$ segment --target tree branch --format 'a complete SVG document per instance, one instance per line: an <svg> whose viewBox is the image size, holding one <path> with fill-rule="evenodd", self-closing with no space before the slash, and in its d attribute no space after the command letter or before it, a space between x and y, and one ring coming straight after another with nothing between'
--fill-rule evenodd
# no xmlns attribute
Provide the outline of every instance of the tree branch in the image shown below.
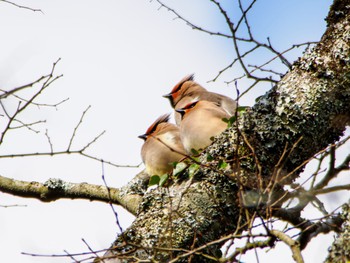
<svg viewBox="0 0 350 263"><path fill-rule="evenodd" d="M278 230L273 229L268 232L281 240L291 248L293 256L292 254L292 256L296 263L302 263L304 262L303 257L302 257L299 243L284 233Z"/></svg>
<svg viewBox="0 0 350 263"><path fill-rule="evenodd" d="M39 12L43 13L44 12L40 9L36 9L29 7L21 5L19 5L13 2L6 0L0 0L0 1L14 6L22 9L26 9L34 12Z"/></svg>
<svg viewBox="0 0 350 263"><path fill-rule="evenodd" d="M98 185L94 185L86 183L75 183L65 182L60 179L50 179L44 183L21 181L6 177L0 176L0 191L4 193L26 198L34 198L46 202L50 202L62 199L82 199L92 201L100 201L120 205L132 214L136 215L137 209L141 201L142 196L147 187L148 179L148 175L141 171L128 185L119 189Z"/></svg>

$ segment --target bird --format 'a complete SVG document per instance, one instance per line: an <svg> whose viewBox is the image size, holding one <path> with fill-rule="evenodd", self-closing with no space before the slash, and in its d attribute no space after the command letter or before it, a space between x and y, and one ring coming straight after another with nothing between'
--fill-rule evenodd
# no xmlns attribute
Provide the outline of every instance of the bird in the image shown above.
<svg viewBox="0 0 350 263"><path fill-rule="evenodd" d="M170 93L163 95L163 97L168 98L172 107L175 109L175 121L177 125L180 125L181 119L180 114L176 112L176 110L184 107L190 103L195 101L202 100L210 101L214 102L231 116L235 115L237 107L237 102L229 97L216 93L208 91L198 83L194 81L194 73L186 76L179 82L175 85Z"/></svg>
<svg viewBox="0 0 350 263"><path fill-rule="evenodd" d="M199 100L200 101L195 101L188 104L184 107L180 109L176 109L177 112L181 114L182 118L180 125L180 137L184 147L186 151L189 155L193 155L193 153L203 149L210 145L212 142L211 138L220 134L229 126L223 119L229 119L230 115L216 103L211 101Z"/></svg>
<svg viewBox="0 0 350 263"><path fill-rule="evenodd" d="M182 144L180 137L180 132L179 128L174 124L168 122L169 120L170 114L164 114L155 120L152 124L143 135L137 136L145 141L141 149L141 154L142 160L145 165L146 173L151 176L156 175L160 176L171 172L173 168L173 163L178 162L186 156L186 153Z"/></svg>

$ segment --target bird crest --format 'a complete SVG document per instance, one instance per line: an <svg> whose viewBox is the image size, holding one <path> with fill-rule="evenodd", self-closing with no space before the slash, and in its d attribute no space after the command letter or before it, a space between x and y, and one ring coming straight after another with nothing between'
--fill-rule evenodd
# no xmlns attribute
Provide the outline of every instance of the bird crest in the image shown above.
<svg viewBox="0 0 350 263"><path fill-rule="evenodd" d="M152 134L156 129L159 124L164 123L169 121L170 116L169 112L168 114L165 114L156 119L152 125L148 128L145 134L148 135Z"/></svg>
<svg viewBox="0 0 350 263"><path fill-rule="evenodd" d="M193 81L194 79L194 74L190 74L186 76L180 81L180 82L176 84L170 93L171 94L175 93L180 90L183 84L187 81Z"/></svg>

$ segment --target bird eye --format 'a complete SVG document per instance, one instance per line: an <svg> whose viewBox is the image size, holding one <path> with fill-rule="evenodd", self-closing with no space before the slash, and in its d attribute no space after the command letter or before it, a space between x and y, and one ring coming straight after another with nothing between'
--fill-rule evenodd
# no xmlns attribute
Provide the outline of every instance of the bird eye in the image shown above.
<svg viewBox="0 0 350 263"><path fill-rule="evenodd" d="M194 101L196 102L192 102L190 105L189 104L187 108L190 109L192 109L194 106L195 108L195 106L198 102L199 101Z"/></svg>

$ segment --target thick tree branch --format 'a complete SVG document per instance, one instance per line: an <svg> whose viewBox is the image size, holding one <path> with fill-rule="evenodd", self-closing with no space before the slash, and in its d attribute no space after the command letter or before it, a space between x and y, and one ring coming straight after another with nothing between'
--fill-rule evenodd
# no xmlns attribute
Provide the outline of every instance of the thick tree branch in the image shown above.
<svg viewBox="0 0 350 263"><path fill-rule="evenodd" d="M106 186L87 184L89 183L75 183L65 182L60 179L50 179L44 183L23 181L16 180L0 176L0 191L2 192L21 197L38 199L44 202L49 202L61 199L83 199L93 201L100 201L120 205L132 214L136 215L138 207L141 201L143 193L146 189L148 181L148 175L141 171L128 185L119 189L113 188L107 188Z"/></svg>

